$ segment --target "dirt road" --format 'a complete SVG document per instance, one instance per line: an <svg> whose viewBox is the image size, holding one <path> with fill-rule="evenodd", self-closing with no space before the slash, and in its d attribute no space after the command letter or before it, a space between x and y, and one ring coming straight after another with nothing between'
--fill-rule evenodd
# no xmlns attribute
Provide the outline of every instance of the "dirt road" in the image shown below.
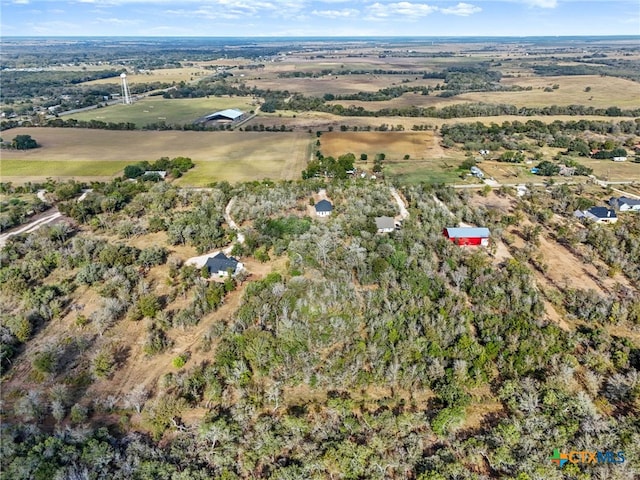
<svg viewBox="0 0 640 480"><path fill-rule="evenodd" d="M0 235L0 248L4 247L7 241L10 237L24 233L31 233L43 226L58 220L63 215L55 208L53 208L36 216L32 221L25 225L18 227Z"/></svg>

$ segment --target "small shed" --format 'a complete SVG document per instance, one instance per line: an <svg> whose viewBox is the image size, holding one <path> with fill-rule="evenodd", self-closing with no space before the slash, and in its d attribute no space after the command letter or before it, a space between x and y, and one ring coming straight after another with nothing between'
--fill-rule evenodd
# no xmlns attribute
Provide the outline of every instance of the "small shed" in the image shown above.
<svg viewBox="0 0 640 480"><path fill-rule="evenodd" d="M333 209L333 205L328 200L324 199L322 200L321 200L315 204L316 215L322 217L329 216L331 213Z"/></svg>
<svg viewBox="0 0 640 480"><path fill-rule="evenodd" d="M489 229L484 227L449 227L444 229L443 235L457 245L476 245L487 246L489 241L490 233Z"/></svg>
<svg viewBox="0 0 640 480"><path fill-rule="evenodd" d="M394 231L396 227L395 220L391 217L383 216L381 217L375 217L375 222L378 233L389 233Z"/></svg>

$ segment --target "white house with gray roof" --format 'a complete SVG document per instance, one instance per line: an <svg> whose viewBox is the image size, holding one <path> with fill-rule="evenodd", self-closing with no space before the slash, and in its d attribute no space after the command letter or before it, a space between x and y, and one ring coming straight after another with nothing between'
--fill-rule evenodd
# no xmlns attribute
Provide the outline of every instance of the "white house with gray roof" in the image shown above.
<svg viewBox="0 0 640 480"><path fill-rule="evenodd" d="M612 197L609 201L609 205L617 209L621 212L625 212L629 211L634 212L640 212L640 200L626 197L623 196L618 198Z"/></svg>

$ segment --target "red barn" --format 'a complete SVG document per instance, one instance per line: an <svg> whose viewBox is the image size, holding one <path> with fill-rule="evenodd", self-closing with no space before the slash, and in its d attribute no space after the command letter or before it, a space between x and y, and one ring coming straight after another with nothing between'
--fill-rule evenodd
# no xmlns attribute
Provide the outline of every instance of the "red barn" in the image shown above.
<svg viewBox="0 0 640 480"><path fill-rule="evenodd" d="M443 233L445 237L449 239L457 245L478 245L487 246L490 234L489 229L484 227L480 228L474 227L450 227L444 229Z"/></svg>

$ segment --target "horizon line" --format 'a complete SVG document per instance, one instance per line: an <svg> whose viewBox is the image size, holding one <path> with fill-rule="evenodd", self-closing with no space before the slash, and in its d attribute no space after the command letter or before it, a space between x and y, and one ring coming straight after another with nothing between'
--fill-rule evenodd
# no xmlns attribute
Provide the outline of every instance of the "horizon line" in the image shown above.
<svg viewBox="0 0 640 480"><path fill-rule="evenodd" d="M0 42L6 39L17 38L195 38L307 38L611 38L640 37L640 34L599 34L595 35L587 34L526 35L415 35L309 35L272 35L266 34L264 35L243 35L245 36L231 35L208 36L202 35L7 35L0 37Z"/></svg>

